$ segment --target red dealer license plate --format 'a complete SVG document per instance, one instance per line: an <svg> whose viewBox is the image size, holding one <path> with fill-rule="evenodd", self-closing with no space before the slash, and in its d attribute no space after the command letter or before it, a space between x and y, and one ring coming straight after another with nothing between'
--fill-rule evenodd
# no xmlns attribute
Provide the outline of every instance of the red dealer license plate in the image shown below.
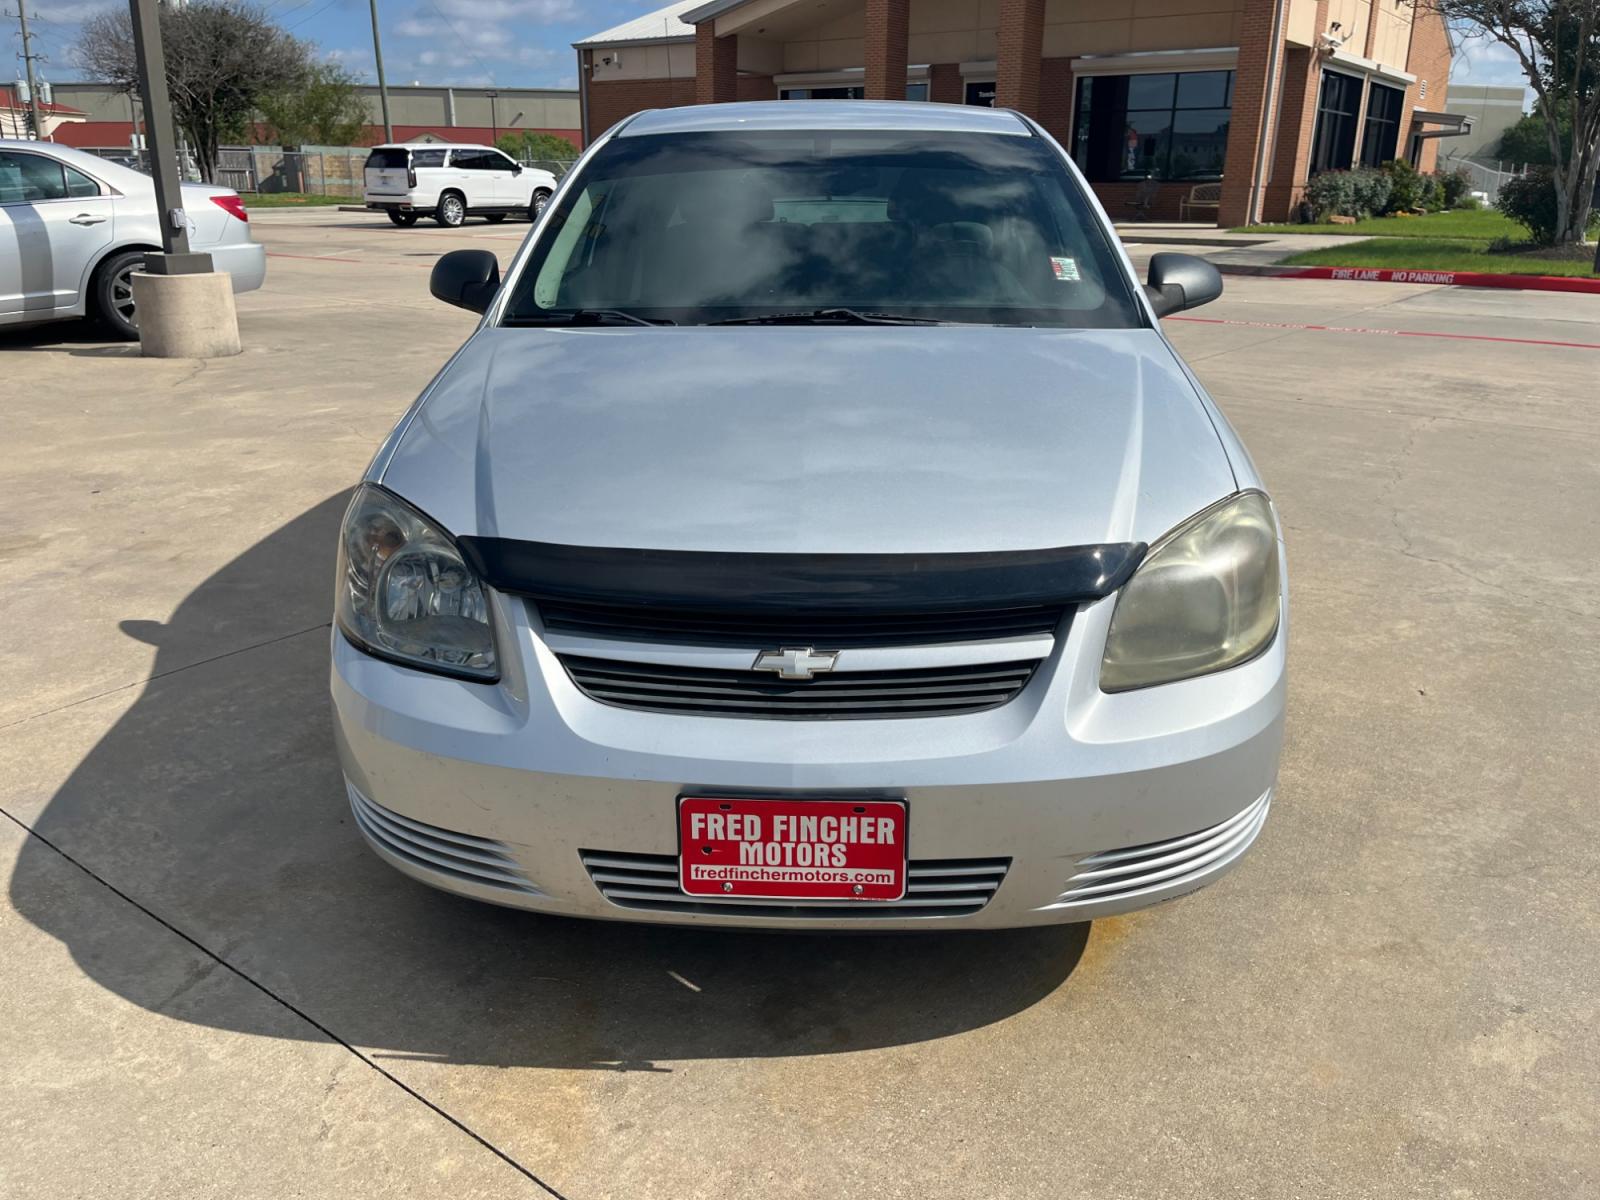
<svg viewBox="0 0 1600 1200"><path fill-rule="evenodd" d="M905 801L797 801L683 797L679 799L680 887L687 895L728 898L894 901L905 894L907 813Z"/></svg>

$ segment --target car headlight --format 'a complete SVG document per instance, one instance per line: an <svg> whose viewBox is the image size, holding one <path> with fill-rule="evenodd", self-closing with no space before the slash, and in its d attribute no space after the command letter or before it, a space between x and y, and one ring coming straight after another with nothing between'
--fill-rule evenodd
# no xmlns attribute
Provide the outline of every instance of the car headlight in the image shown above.
<svg viewBox="0 0 1600 1200"><path fill-rule="evenodd" d="M347 510L342 526L336 580L336 615L340 628L355 645L371 653L410 666L469 679L491 681L498 678L497 659L486 590L446 532L391 493L371 485L361 485Z"/></svg>
<svg viewBox="0 0 1600 1200"><path fill-rule="evenodd" d="M1109 628L1099 682L1105 692L1118 692L1180 680L1236 666L1264 650L1276 633L1279 617L1280 583L1277 524L1269 499L1258 491L1238 493L1185 522L1156 543L1121 592Z"/></svg>

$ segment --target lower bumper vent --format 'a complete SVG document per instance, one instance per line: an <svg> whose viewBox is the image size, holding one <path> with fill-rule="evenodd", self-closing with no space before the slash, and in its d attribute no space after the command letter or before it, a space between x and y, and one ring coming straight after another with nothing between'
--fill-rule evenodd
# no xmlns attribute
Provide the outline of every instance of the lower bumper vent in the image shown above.
<svg viewBox="0 0 1600 1200"><path fill-rule="evenodd" d="M479 886L502 888L530 895L541 895L539 889L528 879L504 843L429 825L400 815L371 801L346 781L352 811L359 828L376 847L408 864Z"/></svg>
<svg viewBox="0 0 1600 1200"><path fill-rule="evenodd" d="M1236 815L1205 830L1169 840L1094 854L1080 860L1056 906L1089 905L1135 897L1141 893L1177 887L1199 878L1246 851L1266 820L1272 796L1270 790Z"/></svg>
<svg viewBox="0 0 1600 1200"><path fill-rule="evenodd" d="M1002 883L1011 863L1009 858L961 860L913 860L909 865L906 896L899 901L867 903L814 902L746 899L735 901L686 896L678 889L679 868L676 856L583 850L579 854L591 878L606 900L621 907L673 913L799 919L956 917L976 913L986 905Z"/></svg>

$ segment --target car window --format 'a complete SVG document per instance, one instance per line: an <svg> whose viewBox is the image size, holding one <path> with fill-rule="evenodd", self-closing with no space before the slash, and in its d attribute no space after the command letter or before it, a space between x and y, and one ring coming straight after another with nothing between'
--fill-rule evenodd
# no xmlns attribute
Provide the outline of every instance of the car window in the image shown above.
<svg viewBox="0 0 1600 1200"><path fill-rule="evenodd" d="M0 203L27 203L65 198L68 194L62 164L53 159L37 154L0 151Z"/></svg>
<svg viewBox="0 0 1600 1200"><path fill-rule="evenodd" d="M100 185L93 179L79 171L69 166L63 165L67 195L74 197L88 197L101 195Z"/></svg>
<svg viewBox="0 0 1600 1200"><path fill-rule="evenodd" d="M499 164L494 161L496 156L487 151L471 150L457 150L452 153L452 164L459 169L468 170L489 170L498 169Z"/></svg>
<svg viewBox="0 0 1600 1200"><path fill-rule="evenodd" d="M616 308L644 317L696 323L824 308L845 308L968 323L1121 328L1146 324L1106 229L1067 164L1040 139L1027 136L946 132L744 130L731 132L621 137L606 143L567 190L522 273L513 281L505 319L536 318L542 310Z"/></svg>
<svg viewBox="0 0 1600 1200"><path fill-rule="evenodd" d="M416 168L435 168L444 166L446 151L442 150L416 150L411 152L411 165Z"/></svg>
<svg viewBox="0 0 1600 1200"><path fill-rule="evenodd" d="M517 164L500 152L496 152L490 155L492 160L491 169L504 170L514 170Z"/></svg>
<svg viewBox="0 0 1600 1200"><path fill-rule="evenodd" d="M372 151L365 163L365 167L369 169L406 169L408 165L408 152L403 148L379 148Z"/></svg>

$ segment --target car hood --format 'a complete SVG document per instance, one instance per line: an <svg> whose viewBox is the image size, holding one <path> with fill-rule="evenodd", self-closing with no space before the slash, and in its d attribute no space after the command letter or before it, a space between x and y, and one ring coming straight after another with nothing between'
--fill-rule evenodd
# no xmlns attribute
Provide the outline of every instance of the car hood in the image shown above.
<svg viewBox="0 0 1600 1200"><path fill-rule="evenodd" d="M955 553L1151 540L1236 487L1233 472L1207 409L1165 341L1153 330L1065 331L992 327L482 328L450 363L381 463L381 481L456 534L603 547L785 553Z"/></svg>

